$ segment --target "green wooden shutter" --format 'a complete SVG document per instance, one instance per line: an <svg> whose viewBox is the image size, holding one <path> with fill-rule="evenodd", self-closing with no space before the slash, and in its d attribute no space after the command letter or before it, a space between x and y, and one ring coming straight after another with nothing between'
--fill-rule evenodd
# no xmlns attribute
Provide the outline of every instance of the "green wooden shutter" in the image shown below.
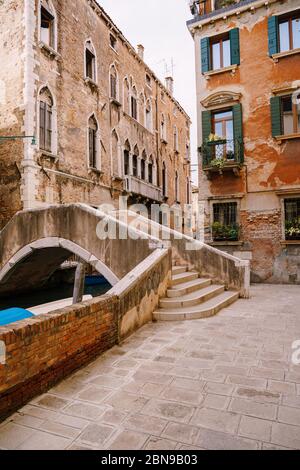
<svg viewBox="0 0 300 470"><path fill-rule="evenodd" d="M242 106L241 104L237 104L233 106L233 125L234 129L235 149L235 153L240 162L243 163L244 159L244 155L243 134L243 125L242 110Z"/></svg>
<svg viewBox="0 0 300 470"><path fill-rule="evenodd" d="M210 147L206 145L207 139L208 141L209 136L212 132L212 112L210 111L203 111L202 114L202 152L203 166L208 165L210 161L212 156L212 152Z"/></svg>
<svg viewBox="0 0 300 470"><path fill-rule="evenodd" d="M201 39L201 61L202 73L208 72L210 69L210 49L209 38L205 38Z"/></svg>
<svg viewBox="0 0 300 470"><path fill-rule="evenodd" d="M270 103L271 109L271 113L272 133L273 138L282 134L282 130L281 109L281 98L277 96L275 97L271 97Z"/></svg>
<svg viewBox="0 0 300 470"><path fill-rule="evenodd" d="M240 45L239 30L240 29L236 28L231 30L229 34L230 36L231 60L231 65L240 65Z"/></svg>
<svg viewBox="0 0 300 470"><path fill-rule="evenodd" d="M279 44L278 23L278 17L276 16L272 16L268 18L268 35L269 51L269 55L271 56L279 52Z"/></svg>

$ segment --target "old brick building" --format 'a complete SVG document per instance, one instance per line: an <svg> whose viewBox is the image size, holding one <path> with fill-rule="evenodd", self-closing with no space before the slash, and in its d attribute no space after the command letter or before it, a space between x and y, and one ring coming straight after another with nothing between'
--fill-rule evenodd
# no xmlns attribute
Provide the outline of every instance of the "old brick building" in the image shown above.
<svg viewBox="0 0 300 470"><path fill-rule="evenodd" d="M196 59L199 157L199 199L205 203L205 235L208 242L240 257L251 260L253 281L300 283L300 43L300 0L240 0L191 1L191 8L194 18L187 23L195 42Z"/></svg>
<svg viewBox="0 0 300 470"><path fill-rule="evenodd" d="M129 195L129 202L166 202L171 205L175 202L183 204L189 201L190 185L189 117L173 96L173 79L168 77L164 86L143 61L144 51L142 45L135 50L95 0L5 0L0 3L0 51L1 57L0 80L0 136L24 135L36 137L36 145L32 145L31 139L0 140L0 227L4 225L17 210L53 203L83 202L96 206L103 203L116 203L119 195Z"/></svg>

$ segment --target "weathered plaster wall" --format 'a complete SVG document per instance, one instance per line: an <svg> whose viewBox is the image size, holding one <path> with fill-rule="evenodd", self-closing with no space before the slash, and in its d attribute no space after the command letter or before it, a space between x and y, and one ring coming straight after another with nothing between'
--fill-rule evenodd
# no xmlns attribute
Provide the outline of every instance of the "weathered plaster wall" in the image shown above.
<svg viewBox="0 0 300 470"><path fill-rule="evenodd" d="M245 257L252 256L253 281L288 282L300 283L300 261L295 254L297 250L286 248L280 243L283 239L281 198L276 194L278 190L287 194L292 190L300 191L300 139L280 143L272 138L271 126L270 99L275 89L300 86L300 54L285 57L276 62L268 55L268 16L281 14L299 8L299 0L288 0L284 3L279 1L236 15L221 18L203 25L202 29L195 32L196 67L197 73L198 139L200 147L202 140L202 130L201 113L205 109L201 104L202 100L213 93L224 91L240 93L243 110L243 126L245 149L245 165L238 177L229 172L208 179L200 163L199 178L199 198L206 201L206 224L208 235L210 241L211 208L213 200L218 201L221 196L229 199L242 196L241 202L242 246L224 246L220 248L232 253L237 251L244 252ZM240 50L241 64L233 73L228 72L212 76L208 80L201 74L201 62L200 41L202 37L214 36L236 27L240 28Z"/></svg>
<svg viewBox="0 0 300 470"><path fill-rule="evenodd" d="M0 3L0 16L1 20L0 35L0 136L18 135L22 134L23 116L23 111L22 107L23 101L23 56L24 26L23 22L24 6L24 0L2 0ZM20 141L0 141L0 227L7 222L17 210L20 210L21 206L20 184L21 178L21 162L23 154L23 143Z"/></svg>

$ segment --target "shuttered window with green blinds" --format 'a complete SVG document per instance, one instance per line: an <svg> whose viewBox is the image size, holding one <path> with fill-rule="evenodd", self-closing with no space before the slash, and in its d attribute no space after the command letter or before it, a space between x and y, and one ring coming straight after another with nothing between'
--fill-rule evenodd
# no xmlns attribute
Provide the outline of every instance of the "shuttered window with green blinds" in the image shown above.
<svg viewBox="0 0 300 470"><path fill-rule="evenodd" d="M243 162L244 160L244 156L243 135L243 125L242 110L242 106L239 102L239 104L234 105L232 109L233 113L234 138L238 147L239 151L240 161Z"/></svg>
<svg viewBox="0 0 300 470"><path fill-rule="evenodd" d="M202 73L208 72L210 69L210 43L209 38L205 38L201 39L201 61Z"/></svg>
<svg viewBox="0 0 300 470"><path fill-rule="evenodd" d="M240 48L239 29L237 28L231 30L229 34L230 38L231 56L231 65L240 65Z"/></svg>
<svg viewBox="0 0 300 470"><path fill-rule="evenodd" d="M281 98L277 96L271 98L270 102L271 112L272 135L273 137L280 136L282 133L282 127L281 106Z"/></svg>
<svg viewBox="0 0 300 470"><path fill-rule="evenodd" d="M278 22L278 17L276 16L272 16L268 18L268 37L269 51L269 55L271 56L279 52L279 43Z"/></svg>
<svg viewBox="0 0 300 470"><path fill-rule="evenodd" d="M210 111L203 111L202 114L202 152L203 164L206 165L208 164L211 158L212 154L212 149L207 147L207 142L209 137L212 132L212 112Z"/></svg>

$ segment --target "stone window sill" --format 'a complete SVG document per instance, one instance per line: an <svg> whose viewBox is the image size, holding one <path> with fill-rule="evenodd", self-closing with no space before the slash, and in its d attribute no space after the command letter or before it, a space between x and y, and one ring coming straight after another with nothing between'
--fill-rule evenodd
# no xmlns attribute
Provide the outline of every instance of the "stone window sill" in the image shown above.
<svg viewBox="0 0 300 470"><path fill-rule="evenodd" d="M40 157L42 157L43 159L43 157L56 161L58 160L58 155L54 154L51 152L45 151L47 150L40 150Z"/></svg>
<svg viewBox="0 0 300 470"><path fill-rule="evenodd" d="M92 90L98 90L98 85L95 81L88 77L85 77L84 80L85 84L89 86Z"/></svg>
<svg viewBox="0 0 300 470"><path fill-rule="evenodd" d="M114 175L112 178L112 181L120 182L123 181L123 177L122 176L118 176Z"/></svg>
<svg viewBox="0 0 300 470"><path fill-rule="evenodd" d="M48 56L52 59L56 59L57 60L61 59L61 55L54 49L45 43L41 41L40 43L39 41L39 46L42 51Z"/></svg>
<svg viewBox="0 0 300 470"><path fill-rule="evenodd" d="M281 58L288 57L293 55L300 54L300 48L297 48L292 50L278 53L277 54L273 54L272 57L275 62L278 62Z"/></svg>
<svg viewBox="0 0 300 470"><path fill-rule="evenodd" d="M206 72L203 74L206 79L209 80L211 76L222 74L227 72L231 72L233 76L235 74L238 66L235 64L221 69L213 70Z"/></svg>
<svg viewBox="0 0 300 470"><path fill-rule="evenodd" d="M104 172L100 170L95 168L89 167L88 172L90 174L95 174L99 176L101 176Z"/></svg>
<svg viewBox="0 0 300 470"><path fill-rule="evenodd" d="M294 134L286 135L276 136L275 138L280 144L283 141L298 139L300 139L300 133L296 134Z"/></svg>
<svg viewBox="0 0 300 470"><path fill-rule="evenodd" d="M110 103L116 105L118 107L122 107L122 104L117 100L119 99L114 98L110 98Z"/></svg>

